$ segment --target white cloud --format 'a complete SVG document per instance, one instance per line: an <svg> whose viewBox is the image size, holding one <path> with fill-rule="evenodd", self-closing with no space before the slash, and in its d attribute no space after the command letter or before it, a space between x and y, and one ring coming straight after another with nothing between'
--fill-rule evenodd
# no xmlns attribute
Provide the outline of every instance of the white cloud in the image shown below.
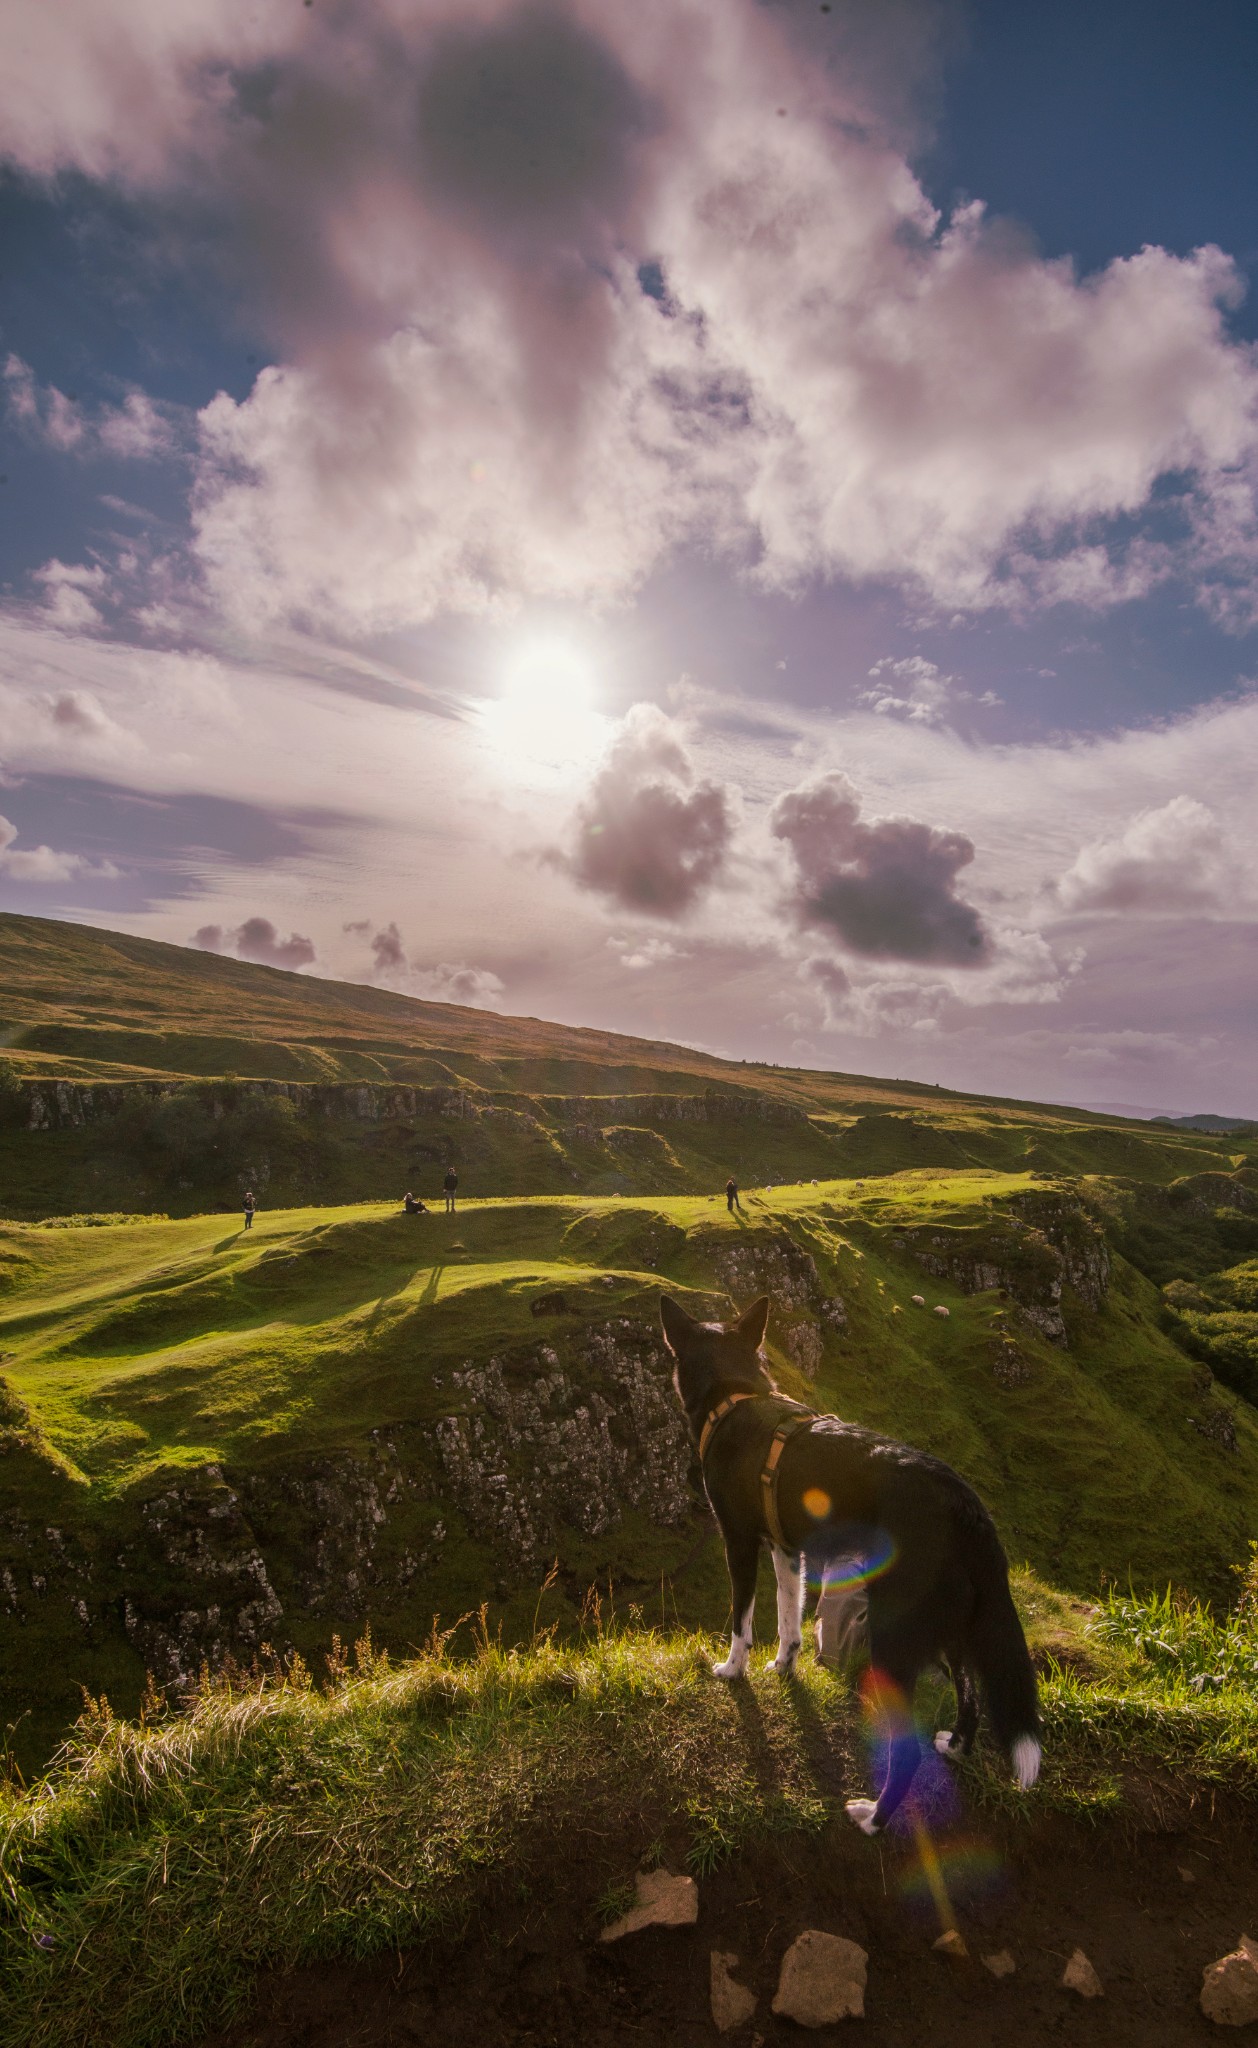
<svg viewBox="0 0 1258 2048"><path fill-rule="evenodd" d="M896 660L888 656L880 659L868 673L874 687L859 694L860 701L868 705L876 715L902 717L916 723L940 724L951 699L956 678L941 672L938 665L919 655Z"/></svg>
<svg viewBox="0 0 1258 2048"><path fill-rule="evenodd" d="M17 848L18 828L7 818L0 816L0 876L19 882L50 885L87 877L104 880L117 878L120 870L109 860L95 861L80 855L56 850L44 844L29 848Z"/></svg>
<svg viewBox="0 0 1258 2048"><path fill-rule="evenodd" d="M24 433L62 453L73 453L83 458L105 455L128 460L151 460L171 453L176 445L177 407L160 405L139 389L130 390L119 405L102 404L90 410L52 385L40 387L30 366L14 354L9 354L2 373L7 392L9 415Z"/></svg>
<svg viewBox="0 0 1258 2048"><path fill-rule="evenodd" d="M50 625L73 633L100 627L104 623L103 616L89 593L104 594L108 580L105 569L99 565L68 565L54 558L35 572L35 579L44 590L43 609Z"/></svg>
<svg viewBox="0 0 1258 2048"><path fill-rule="evenodd" d="M1199 800L1180 793L1161 807L1139 811L1116 836L1097 838L1084 845L1057 885L1058 898L1066 911L1172 916L1193 912L1236 914L1253 894L1253 877L1243 878L1218 816Z"/></svg>
<svg viewBox="0 0 1258 2048"><path fill-rule="evenodd" d="M576 0L567 8L523 10L505 0L305 9L271 0L67 0L24 14L0 91L0 138L12 161L43 178L70 167L213 218L229 284L276 357L242 402L221 394L202 412L195 512L198 558L219 604L251 627L293 617L356 633L533 597L608 603L686 543L736 551L773 588L815 577L892 578L951 608L1058 601L1103 607L1183 574L1222 618L1243 619L1258 587L1252 463L1258 369L1224 327L1239 278L1217 248L1180 257L1149 247L1082 281L972 205L942 219L839 67L828 71L782 10L731 0L714 15L706 0ZM138 393L91 419L18 363L10 384L18 417L65 449L149 455L163 445L164 415ZM1125 535L1167 477L1181 490L1179 536ZM930 721L929 693L888 687L885 713Z"/></svg>

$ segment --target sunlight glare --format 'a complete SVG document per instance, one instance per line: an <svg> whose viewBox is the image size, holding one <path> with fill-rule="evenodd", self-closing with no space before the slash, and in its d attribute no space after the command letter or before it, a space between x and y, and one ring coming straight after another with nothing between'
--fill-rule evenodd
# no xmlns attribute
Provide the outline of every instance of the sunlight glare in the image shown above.
<svg viewBox="0 0 1258 2048"><path fill-rule="evenodd" d="M494 749L502 758L562 768L582 762L598 752L604 741L607 720L595 710L595 674L589 654L576 642L555 634L518 643L503 663L500 693L483 707L484 725Z"/></svg>

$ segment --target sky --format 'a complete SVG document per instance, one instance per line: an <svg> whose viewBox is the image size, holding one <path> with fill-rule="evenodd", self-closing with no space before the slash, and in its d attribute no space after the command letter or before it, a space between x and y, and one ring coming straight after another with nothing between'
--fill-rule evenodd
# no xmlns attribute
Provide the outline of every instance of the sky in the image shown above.
<svg viewBox="0 0 1258 2048"><path fill-rule="evenodd" d="M679 1041L721 1054L1134 1111L1258 1115L1258 502L1258 123L1258 24L1248 0L1010 7L995 0L551 0L0 0L0 909L64 918L428 997Z"/></svg>

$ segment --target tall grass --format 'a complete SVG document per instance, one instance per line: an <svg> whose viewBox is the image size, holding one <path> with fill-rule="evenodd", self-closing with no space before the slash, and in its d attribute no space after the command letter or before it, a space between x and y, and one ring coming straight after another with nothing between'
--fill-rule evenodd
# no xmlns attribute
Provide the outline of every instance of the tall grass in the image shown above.
<svg viewBox="0 0 1258 2048"><path fill-rule="evenodd" d="M1092 1625L1097 1638L1128 1654L1135 1679L1155 1674L1163 1689L1218 1693L1235 1689L1258 1697L1258 1543L1251 1543L1249 1563L1236 1569L1241 1581L1240 1598L1233 1612L1220 1615L1212 1607L1169 1586L1163 1594L1118 1596L1111 1588L1103 1608Z"/></svg>
<svg viewBox="0 0 1258 2048"><path fill-rule="evenodd" d="M483 1628L473 1655L456 1660L437 1636L423 1655L395 1668L364 1639L353 1659L335 1656L321 1687L300 1662L204 1684L181 1713L151 1699L138 1722L120 1721L100 1702L86 1712L50 1773L34 1787L0 1790L0 2048L167 2048L242 2014L261 1970L334 1956L359 1957L460 1933L494 1884L565 1889L592 1923L641 1860L684 1860L701 1877L754 1838L838 1822L840 1797L863 1784L865 1765L852 1692L808 1658L787 1686L758 1658L747 1687L714 1684L707 1638L619 1632L590 1611L585 1641L565 1650L544 1636L525 1650L504 1650ZM1199 1694L1183 1669L1164 1670L1156 1640L1254 1637L1251 1606L1215 1624L1194 1609L1112 1601L1091 1624L1102 1660L1089 1676L1058 1666L1044 1684L1047 1772L1030 1798L1013 1787L1002 1759L980 1753L961 1774L973 1802L1019 1827L1048 1806L1096 1819L1116 1808L1133 1767L1258 1795L1258 1701L1240 1673Z"/></svg>

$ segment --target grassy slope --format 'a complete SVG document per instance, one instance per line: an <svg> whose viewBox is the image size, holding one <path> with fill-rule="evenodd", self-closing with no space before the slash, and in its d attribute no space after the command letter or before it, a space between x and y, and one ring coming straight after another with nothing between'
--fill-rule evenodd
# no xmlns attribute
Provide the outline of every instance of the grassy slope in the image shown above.
<svg viewBox="0 0 1258 2048"><path fill-rule="evenodd" d="M270 1680L206 1689L187 1715L133 1727L102 1717L84 1723L54 1775L30 1794L0 1792L0 2043L15 2048L164 2048L247 2011L258 1970L341 1955L365 1958L461 1931L487 1890L497 1889L499 1928L508 1901L545 1907L575 1881L578 1937L623 1908L629 1875L644 1861L686 1862L701 1877L760 1840L828 1831L828 1853L856 1872L871 1851L840 1818L840 1797L864 1778L861 1733L846 1684L805 1658L796 1681L786 1686L758 1659L747 1687L717 1686L706 1670L711 1641L597 1630L576 1650L543 1642L509 1655L487 1641L470 1660L451 1662L441 1648L394 1671L370 1652L319 1690L299 1666ZM1251 1801L1258 1790L1258 1718L1252 1685L1228 1680L1202 1698L1183 1669L1169 1674L1141 1653L1142 1629L1176 1636L1175 1618L1152 1611L1117 1616L1107 1636L1066 1615L1089 1675L1053 1670L1044 1689L1048 1767L1040 1789L1028 1799L981 1750L959 1773L985 1835L1002 1809L1004 1831L1026 1839L1040 1814L1103 1821L1149 1781ZM893 1889L915 1870L913 1836L888 1836L879 1857ZM1061 1637L1062 1604L1023 1584L1034 1639L1046 1615ZM1258 1662L1254 1617L1233 1635ZM918 1702L929 1728L942 1699Z"/></svg>
<svg viewBox="0 0 1258 2048"><path fill-rule="evenodd" d="M790 1390L938 1452L965 1473L989 1501L1010 1551L1058 1585L1093 1593L1103 1574L1218 1593L1258 1522L1258 1415L1236 1403L1237 1453L1228 1455L1189 1424L1201 1401L1200 1371L1159 1327L1157 1291L1121 1261L1104 1310L1071 1306L1068 1352L1021 1331L1028 1383L1002 1387L991 1372L999 1299L928 1278L895 1237L910 1224L958 1230L982 1226L1002 1199L1034 1185L1027 1176L918 1173L751 1196L745 1224L703 1196L634 1203L569 1197L476 1204L454 1218L406 1219L380 1206L265 1213L249 1237L211 1217L93 1227L0 1227L0 1270L10 1277L0 1316L0 1370L26 1414L7 1467L7 1498L33 1525L76 1529L103 1558L125 1542L139 1506L183 1474L282 1475L303 1457L365 1448L372 1428L431 1424L452 1406L451 1368L493 1355L532 1357L543 1340L576 1372L583 1328L612 1314L653 1321L661 1280L704 1307L717 1294L712 1256L747 1231L786 1229L848 1305L848 1331L831 1339L814 1389L775 1351L778 1373ZM422 1639L435 1612L457 1619L495 1589L494 1612L514 1638L529 1630L537 1589L503 1583L501 1558L442 1503L439 1480L392 1518L389 1541L421 1555L439 1518L450 1531L439 1558L405 1590L350 1596L336 1617L305 1618L284 1577L282 1513L273 1568L293 1640L316 1660L335 1625L350 1633L368 1620L396 1647ZM700 1520L670 1531L632 1512L600 1539L560 1526L560 1577L545 1614L571 1628L587 1585L612 1581L619 1604L696 1625L718 1623L727 1603L720 1553ZM73 1709L79 1680L134 1705L144 1671L119 1630L86 1646L73 1613L59 1608L24 1629L11 1704L34 1710L25 1736L42 1743ZM538 1323L529 1303L559 1284L575 1314ZM947 1320L911 1303L921 1291L951 1310Z"/></svg>
<svg viewBox="0 0 1258 2048"><path fill-rule="evenodd" d="M720 1184L731 1169L747 1183L940 1167L1126 1176L1151 1185L1258 1156L1255 1140L1143 1126L1070 1109L993 1100L902 1082L723 1061L687 1048L409 999L380 989L336 983L69 924L0 915L0 1045L11 1079L185 1084L178 1098L155 1104L134 1089L123 1108L76 1128L29 1130L18 1099L0 1085L0 1213L27 1218L89 1210L141 1209L176 1214L234 1207L244 1184L261 1182L271 1205L364 1200L415 1184L434 1189L446 1164L458 1163L467 1191L475 1194L592 1193L678 1194ZM248 1079L312 1086L367 1084L461 1089L486 1116L427 1106L366 1121L248 1094ZM693 1121L662 1116L655 1097L715 1092L796 1112L793 1124L718 1112ZM602 1113L589 1100L616 1098Z"/></svg>

